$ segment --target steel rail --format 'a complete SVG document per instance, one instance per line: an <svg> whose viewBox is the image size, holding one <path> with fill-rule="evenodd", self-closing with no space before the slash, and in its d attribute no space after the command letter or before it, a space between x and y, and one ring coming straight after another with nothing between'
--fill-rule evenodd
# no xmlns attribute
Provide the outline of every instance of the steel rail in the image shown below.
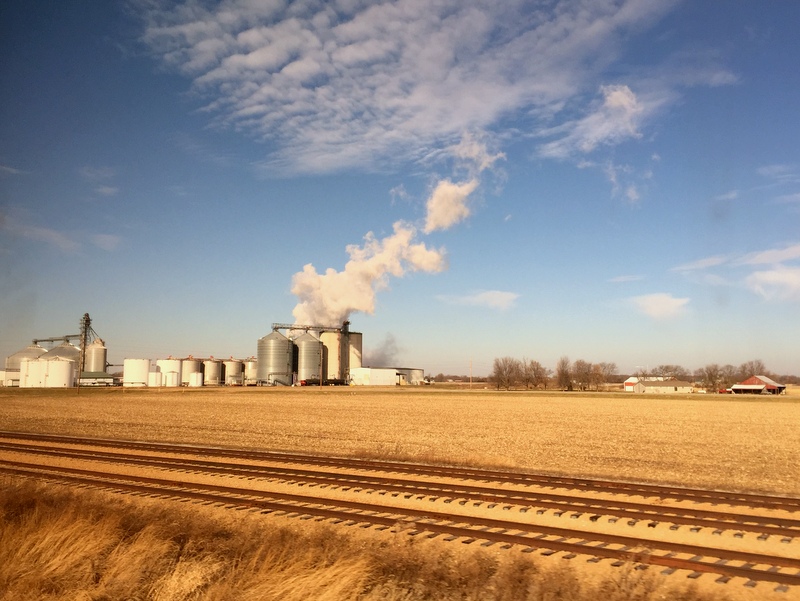
<svg viewBox="0 0 800 601"><path fill-rule="evenodd" d="M0 472L31 478L39 478L126 492L150 494L157 497L185 499L272 512L276 511L348 522L390 527L399 525L414 529L415 533L424 532L443 534L469 542L481 540L567 553L570 558L578 554L662 566L671 570L684 569L699 573L714 573L726 578L741 577L751 582L770 582L785 586L800 586L800 571L791 574L780 570L791 569L800 570L800 559L659 541L645 541L637 538L558 528L511 521L335 500L252 490L233 487L204 485L196 483L177 483L169 480L112 474L73 468L42 467L34 464L0 461ZM731 561L742 564L732 566Z"/></svg>
<svg viewBox="0 0 800 601"><path fill-rule="evenodd" d="M147 456L116 452L58 447L47 447L22 443L5 443L0 441L0 450L86 460L109 461L157 468L287 481L308 484L440 497L452 500L459 499L492 503L507 503L521 507L521 511L527 511L532 507L560 512L593 513L593 522L605 514L636 521L663 522L681 525L782 536L786 539L800 534L800 520L795 519L705 510L592 498L578 498L573 495L519 490L503 490L495 487L433 482L385 477L335 473L301 469L160 456Z"/></svg>
<svg viewBox="0 0 800 601"><path fill-rule="evenodd" d="M418 463L383 461L340 457L330 457L296 453L153 442L0 431L0 438L34 440L76 445L100 445L109 447L177 453L279 462L290 462L311 463L322 466L393 472L440 477L468 479L489 482L501 481L509 484L532 485L556 488L568 488L576 490L661 498L719 505L742 506L752 506L790 511L800 511L800 498L787 496L691 488L606 480L567 477L523 472L441 466Z"/></svg>

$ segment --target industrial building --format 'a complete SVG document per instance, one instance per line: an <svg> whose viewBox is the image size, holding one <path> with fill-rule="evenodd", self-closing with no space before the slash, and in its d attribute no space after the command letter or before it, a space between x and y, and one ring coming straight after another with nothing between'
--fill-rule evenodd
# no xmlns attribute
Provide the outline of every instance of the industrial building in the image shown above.
<svg viewBox="0 0 800 601"><path fill-rule="evenodd" d="M766 376L762 375L755 375L739 383L733 385L730 390L734 394L781 394L785 392L786 386L778 383Z"/></svg>
<svg viewBox="0 0 800 601"><path fill-rule="evenodd" d="M121 381L107 373L107 347L91 328L89 316L85 314L81 323L81 334L33 340L32 344L7 358L4 372L0 372L0 386L49 387L98 386L151 387L342 385L376 386L415 385L424 384L424 370L416 368L362 366L363 334L350 330L348 320L340 326L305 325L273 323L271 332L257 341L257 356L244 359L197 358L190 356L183 358L168 357L164 359L124 358ZM48 349L42 343L55 345Z"/></svg>

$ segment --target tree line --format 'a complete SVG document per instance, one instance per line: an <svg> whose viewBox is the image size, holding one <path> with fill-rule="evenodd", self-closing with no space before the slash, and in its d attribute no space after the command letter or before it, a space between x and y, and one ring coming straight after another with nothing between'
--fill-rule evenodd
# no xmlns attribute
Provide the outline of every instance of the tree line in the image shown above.
<svg viewBox="0 0 800 601"><path fill-rule="evenodd" d="M630 376L617 374L617 365L612 362L593 363L580 359L573 362L564 355L558 361L554 371L541 365L538 361L506 356L494 359L492 372L489 379L498 389L521 389L600 390L612 383L621 383ZM658 379L686 381L714 391L725 389L754 375L764 375L785 383L800 383L800 378L793 376L778 376L769 371L761 360L750 360L738 366L711 364L692 372L679 365L664 364L653 367L640 367L633 375L641 380Z"/></svg>

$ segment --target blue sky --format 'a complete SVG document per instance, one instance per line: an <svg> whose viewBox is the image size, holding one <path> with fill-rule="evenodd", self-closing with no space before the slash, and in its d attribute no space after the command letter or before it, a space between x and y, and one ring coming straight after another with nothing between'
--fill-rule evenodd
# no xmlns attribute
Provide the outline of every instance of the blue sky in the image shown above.
<svg viewBox="0 0 800 601"><path fill-rule="evenodd" d="M127 357L250 356L273 322L338 322L346 316L364 336L365 354L437 372L488 374L495 356L528 357L554 369L558 357L616 363L623 374L662 363L692 368L760 359L776 373L800 374L800 85L796 31L800 5L794 2L536 1L403 0L398 2L242 0L215 1L86 1L79 12L63 3L9 1L0 7L0 257L0 354L5 357L37 338L77 332L79 318L88 311L113 363Z"/></svg>

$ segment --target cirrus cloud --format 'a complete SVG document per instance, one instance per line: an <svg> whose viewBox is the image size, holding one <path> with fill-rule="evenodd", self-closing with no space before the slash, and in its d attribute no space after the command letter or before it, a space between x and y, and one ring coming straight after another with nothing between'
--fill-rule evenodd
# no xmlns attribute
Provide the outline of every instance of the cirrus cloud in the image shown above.
<svg viewBox="0 0 800 601"><path fill-rule="evenodd" d="M684 313L686 306L690 303L690 298L678 298L668 293L656 293L652 294L644 295L629 298L630 303L641 313L657 320L668 319L680 316Z"/></svg>

